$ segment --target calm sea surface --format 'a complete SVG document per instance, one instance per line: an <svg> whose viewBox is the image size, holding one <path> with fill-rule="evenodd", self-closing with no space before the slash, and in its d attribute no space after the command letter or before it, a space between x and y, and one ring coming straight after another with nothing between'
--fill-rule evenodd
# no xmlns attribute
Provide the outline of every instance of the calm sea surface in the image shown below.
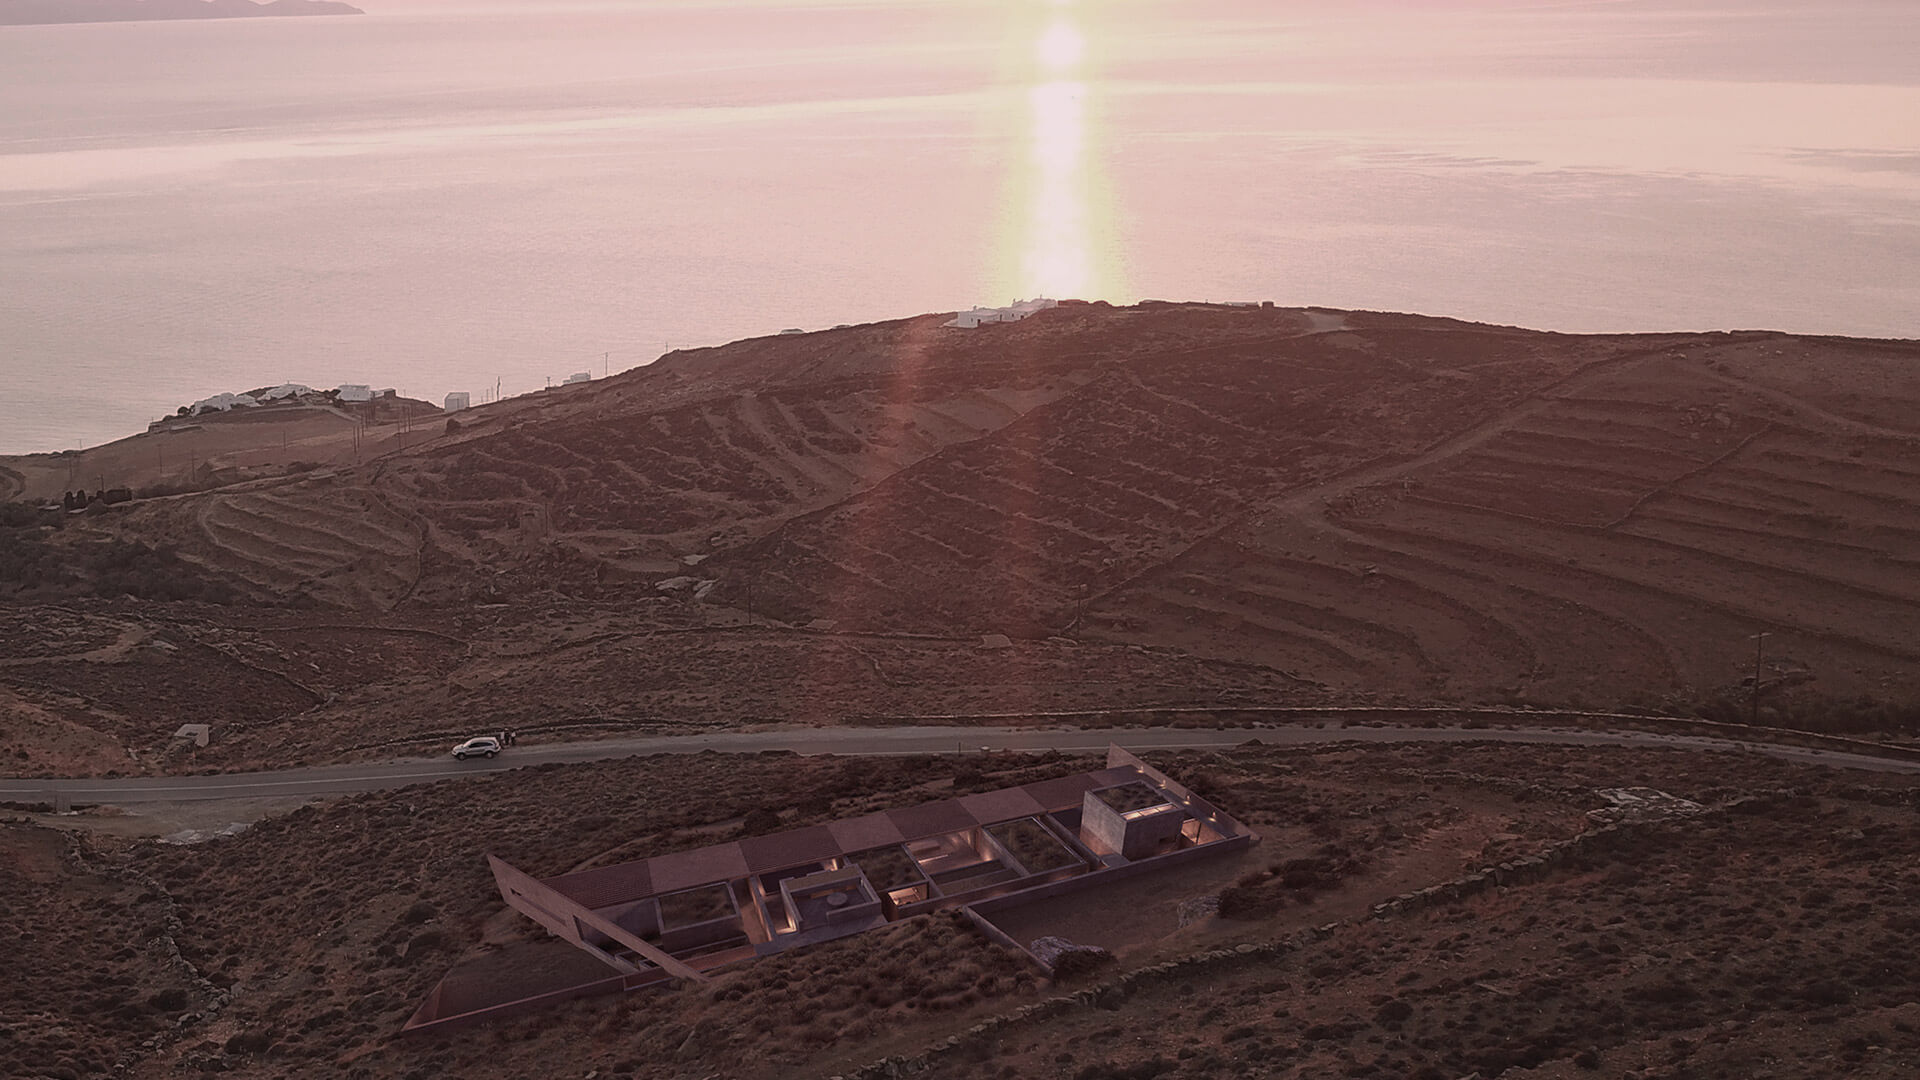
<svg viewBox="0 0 1920 1080"><path fill-rule="evenodd" d="M1755 327L1880 336L1920 336L1920 6L1886 2L1294 2L1290 0L879 0L500 5L364 0L368 17L0 28L0 453L106 442L196 397L284 381L369 383L436 400L450 390L524 392L577 371L630 368L676 346L1011 300L1037 292L1133 299L1247 299L1426 312L1570 331Z"/></svg>

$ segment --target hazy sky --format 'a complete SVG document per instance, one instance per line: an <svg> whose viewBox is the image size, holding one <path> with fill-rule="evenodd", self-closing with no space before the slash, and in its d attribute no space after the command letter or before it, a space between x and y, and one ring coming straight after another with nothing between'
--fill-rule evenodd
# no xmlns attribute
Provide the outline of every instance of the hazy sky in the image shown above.
<svg viewBox="0 0 1920 1080"><path fill-rule="evenodd" d="M426 397L503 382L511 393L589 366L642 364L666 347L1012 300L1041 292L1114 298L1241 299L1408 310L1574 331L1752 327L1897 336L1920 334L1920 14L1906 1L1349 3L1225 0L899 0L604 3L364 0L369 17L23 28L0 37L0 348L18 377L0 401L0 451L117 435L186 400L283 381L391 384Z"/></svg>

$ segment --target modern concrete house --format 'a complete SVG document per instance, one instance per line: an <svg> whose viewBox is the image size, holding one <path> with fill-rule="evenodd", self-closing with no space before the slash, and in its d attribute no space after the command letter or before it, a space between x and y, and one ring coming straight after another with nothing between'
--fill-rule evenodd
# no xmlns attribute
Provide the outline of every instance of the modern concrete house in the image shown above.
<svg viewBox="0 0 1920 1080"><path fill-rule="evenodd" d="M1243 848L1258 838L1233 818L1133 755L1111 745L1105 769L537 880L494 856L487 857L504 901L601 964L592 980L503 1001L462 983L458 970L444 978L406 1026L411 1032L484 1021L569 998L648 987L673 979L705 980L710 972L766 955L851 935L924 913L957 907L1001 945L1023 948L992 925L990 914L1148 872L1172 871L1190 859Z"/></svg>
<svg viewBox="0 0 1920 1080"><path fill-rule="evenodd" d="M336 400L340 402L368 402L373 400L373 391L369 384L343 384L336 388Z"/></svg>

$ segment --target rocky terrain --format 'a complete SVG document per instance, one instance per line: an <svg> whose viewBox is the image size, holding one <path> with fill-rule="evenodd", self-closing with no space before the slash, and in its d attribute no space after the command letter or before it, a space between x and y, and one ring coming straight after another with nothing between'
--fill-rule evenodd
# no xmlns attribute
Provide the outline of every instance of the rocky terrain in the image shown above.
<svg viewBox="0 0 1920 1080"><path fill-rule="evenodd" d="M1663 710L1899 737L1920 731L1920 345L1761 333L1572 336L1366 312L1149 303L1064 305L1018 323L949 330L933 316L679 352L614 378L490 404L352 449L319 431L331 465L219 477L214 488L47 516L15 503L0 528L0 750L24 769L145 770L305 761L447 732L608 722L648 726L1238 703L1493 703ZM188 718L216 723L215 747L186 762L165 741Z"/></svg>
<svg viewBox="0 0 1920 1080"><path fill-rule="evenodd" d="M435 979L459 963L533 965L543 934L492 893L486 851L543 875L1077 770L1084 760L1016 756L873 760L691 757L550 768L337 800L192 847L0 823L0 879L14 964L0 994L0 1076L227 1075L721 1077L859 1075L1136 1077L1301 1076L1910 1076L1920 1064L1916 778L1794 767L1756 756L1479 745L1387 747L1348 745L1154 756L1263 833L1256 848L1007 920L1010 931L1105 945L1117 959L1059 985L955 919L923 919L740 968L707 986L586 1000L453 1038L399 1038L397 1030ZM1623 813L1620 790L1666 793Z"/></svg>

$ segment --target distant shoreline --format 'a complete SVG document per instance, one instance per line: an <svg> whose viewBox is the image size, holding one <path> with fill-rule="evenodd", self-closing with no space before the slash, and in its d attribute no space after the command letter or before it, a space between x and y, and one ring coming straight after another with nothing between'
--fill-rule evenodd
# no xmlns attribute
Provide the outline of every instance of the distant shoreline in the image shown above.
<svg viewBox="0 0 1920 1080"><path fill-rule="evenodd" d="M366 14L363 10L338 0L269 0L263 3L252 0L11 0L0 7L0 26L35 25L65 25L139 21L164 21L264 17L288 17Z"/></svg>

